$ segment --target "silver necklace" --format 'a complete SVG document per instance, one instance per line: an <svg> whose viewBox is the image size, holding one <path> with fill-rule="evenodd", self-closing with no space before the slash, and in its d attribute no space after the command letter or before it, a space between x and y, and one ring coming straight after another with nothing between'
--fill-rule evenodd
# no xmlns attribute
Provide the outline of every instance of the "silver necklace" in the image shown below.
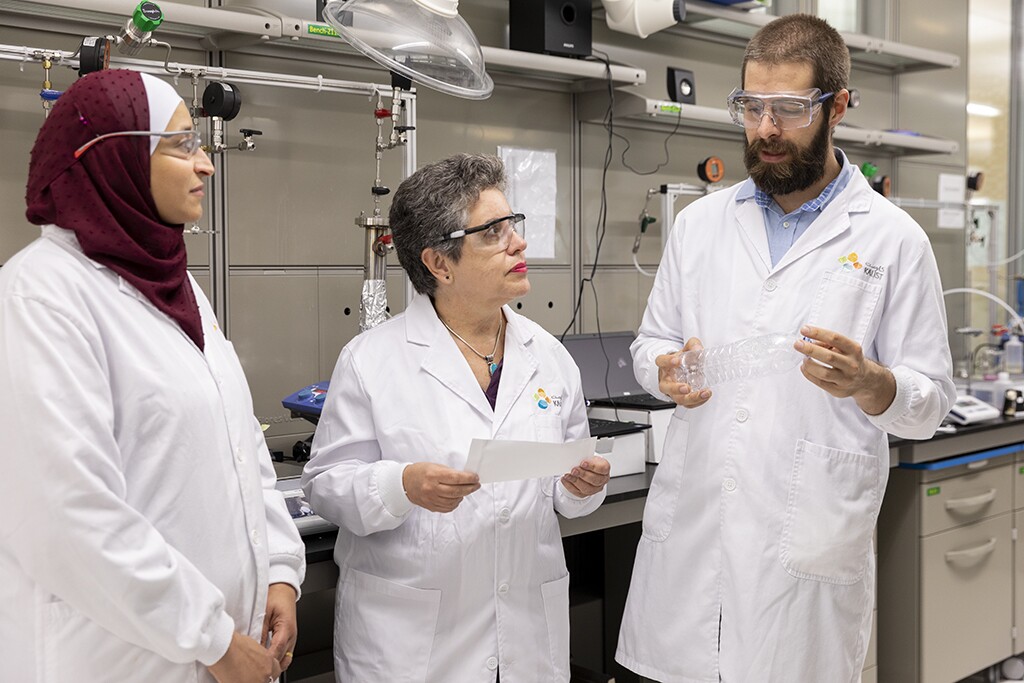
<svg viewBox="0 0 1024 683"><path fill-rule="evenodd" d="M438 315L438 318L450 333L456 337L460 341L476 355L485 361L488 365L488 369L489 375L493 375L499 365L494 361L503 326L503 319L499 317L499 327L495 339L494 346L491 353L488 355L483 354L478 351L457 333L442 319Z"/></svg>

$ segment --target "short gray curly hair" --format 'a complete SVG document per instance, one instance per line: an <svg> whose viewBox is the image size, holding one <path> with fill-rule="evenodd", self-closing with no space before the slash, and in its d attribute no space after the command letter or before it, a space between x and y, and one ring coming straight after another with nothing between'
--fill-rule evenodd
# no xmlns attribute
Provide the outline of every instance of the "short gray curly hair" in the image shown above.
<svg viewBox="0 0 1024 683"><path fill-rule="evenodd" d="M468 227L467 223L470 210L484 190L492 189L505 190L505 172L503 162L497 156L480 154L458 154L420 168L401 183L394 196L389 213L389 222L399 260L417 292L433 296L438 282L421 260L422 249L430 247L447 254L457 263L461 256L462 240L438 242L443 236Z"/></svg>

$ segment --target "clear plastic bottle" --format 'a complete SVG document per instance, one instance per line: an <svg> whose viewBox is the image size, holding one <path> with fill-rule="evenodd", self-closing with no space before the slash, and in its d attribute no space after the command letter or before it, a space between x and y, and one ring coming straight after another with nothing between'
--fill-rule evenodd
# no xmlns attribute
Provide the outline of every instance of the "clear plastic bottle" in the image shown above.
<svg viewBox="0 0 1024 683"><path fill-rule="evenodd" d="M1024 373L1024 344L1016 334L1011 334L1004 345L1004 363L1006 371L1012 375L1018 375Z"/></svg>
<svg viewBox="0 0 1024 683"><path fill-rule="evenodd" d="M772 333L745 339L726 345L691 351L682 354L682 363L676 370L676 381L689 385L693 392L705 387L716 386L733 380L746 379L781 373L797 367L805 357L793 348L800 337L796 334Z"/></svg>

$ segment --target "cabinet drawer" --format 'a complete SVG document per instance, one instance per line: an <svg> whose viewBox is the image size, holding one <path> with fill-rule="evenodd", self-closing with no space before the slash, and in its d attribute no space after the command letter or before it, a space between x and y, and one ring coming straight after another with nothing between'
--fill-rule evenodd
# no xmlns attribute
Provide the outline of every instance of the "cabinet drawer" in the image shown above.
<svg viewBox="0 0 1024 683"><path fill-rule="evenodd" d="M1014 562L1015 582L1016 589L1014 593L1015 616L1014 621L1017 636L1014 643L1014 652L1024 652L1024 543L1021 538L1021 534L1024 530L1024 511L1016 511L1013 516L1014 527L1017 531L1018 538L1014 546L1015 558Z"/></svg>
<svg viewBox="0 0 1024 683"><path fill-rule="evenodd" d="M920 660L921 680L931 683L952 683L1012 654L1011 630L1012 610L1008 596L1012 596L1012 514L1003 515L921 539L921 639Z"/></svg>
<svg viewBox="0 0 1024 683"><path fill-rule="evenodd" d="M1014 509L1024 509L1024 454L1018 454L1017 459L1013 466L1014 494Z"/></svg>
<svg viewBox="0 0 1024 683"><path fill-rule="evenodd" d="M925 536L1007 512L1012 509L1012 463L998 467L967 473L955 477L920 484L921 524L921 536Z"/></svg>

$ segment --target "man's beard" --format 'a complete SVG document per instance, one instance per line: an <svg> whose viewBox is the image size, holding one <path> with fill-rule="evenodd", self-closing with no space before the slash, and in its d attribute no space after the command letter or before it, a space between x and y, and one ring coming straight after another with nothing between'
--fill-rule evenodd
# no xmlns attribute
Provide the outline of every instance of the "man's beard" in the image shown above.
<svg viewBox="0 0 1024 683"><path fill-rule="evenodd" d="M806 189L823 177L828 152L829 130L828 125L822 124L820 128L806 148L801 148L794 143L777 138L769 141L758 138L749 143L744 135L744 162L749 175L761 190L772 196L786 195ZM759 155L762 151L771 154L786 154L790 159L774 163L768 163L761 160Z"/></svg>

